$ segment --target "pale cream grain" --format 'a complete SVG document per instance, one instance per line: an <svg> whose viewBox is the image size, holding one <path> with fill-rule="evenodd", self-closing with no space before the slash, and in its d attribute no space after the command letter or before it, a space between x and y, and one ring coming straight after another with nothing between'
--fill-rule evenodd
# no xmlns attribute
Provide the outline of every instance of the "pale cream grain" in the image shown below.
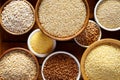
<svg viewBox="0 0 120 80"><path fill-rule="evenodd" d="M120 0L103 0L102 4L101 2L97 9L96 15L98 19L98 20L102 26L103 26L110 29L116 28L120 27Z"/></svg>
<svg viewBox="0 0 120 80"><path fill-rule="evenodd" d="M39 8L39 19L42 26L45 30L47 32L52 35L59 37L67 37L75 34L80 30L84 23L86 16L86 8L84 2L81 0L43 0Z"/></svg>
<svg viewBox="0 0 120 80"><path fill-rule="evenodd" d="M14 0L12 1L5 6L1 14L2 19L2 23L4 26L4 28L11 32L16 33L23 33L27 31L27 30L31 28L31 27L34 22L34 14L29 4L28 5L25 1L21 0Z"/></svg>
<svg viewBox="0 0 120 80"><path fill-rule="evenodd" d="M2 58L0 60L0 75L3 79L8 80L33 80L36 74L37 69L36 71L36 65L34 61L31 56L27 55L24 51L13 51L7 54Z"/></svg>

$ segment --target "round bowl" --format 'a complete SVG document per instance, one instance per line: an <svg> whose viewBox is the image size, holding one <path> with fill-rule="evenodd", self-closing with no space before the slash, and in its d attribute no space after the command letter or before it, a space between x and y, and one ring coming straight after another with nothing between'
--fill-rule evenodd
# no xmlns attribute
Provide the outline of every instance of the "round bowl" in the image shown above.
<svg viewBox="0 0 120 80"><path fill-rule="evenodd" d="M95 21L91 20L88 21L92 23L93 23L98 26L96 26L99 30L99 36L97 41L99 41L101 38L102 34L101 30L99 26ZM74 38L74 41L80 46L86 48L87 48L91 45L87 46L89 45L84 45L80 43L79 42L76 38L80 36L78 34L78 36ZM96 41L92 42L91 44L95 42ZM86 29L86 28L85 27L85 29ZM84 31L84 30L83 29L83 31Z"/></svg>
<svg viewBox="0 0 120 80"><path fill-rule="evenodd" d="M83 0L84 3L86 8L86 16L85 19L81 27L81 29L79 31L74 32L74 34L71 34L71 35L61 36L62 34L59 34L59 33L62 33L60 31L57 31L57 30L60 30L60 29L57 29L57 30L55 29L54 30L52 29L55 33L53 34L46 30L45 30L45 28L42 26L43 23L40 22L40 20L39 20L39 6L40 6L43 0L38 0L37 4L36 3L35 12L36 12L35 17L36 17L36 22L43 33L44 33L50 37L56 40L59 40L59 41L66 41L66 40L69 40L73 38L82 32L88 23L88 20L89 20L89 7L87 2L87 0ZM65 30L62 30L62 32L70 32L71 33L71 31L65 31ZM59 37L58 34L59 34ZM80 13L81 14L81 13ZM64 27L63 27L64 28ZM48 29L48 28L47 29ZM55 31L56 31L56 32ZM57 34L57 35L56 35Z"/></svg>
<svg viewBox="0 0 120 80"><path fill-rule="evenodd" d="M97 41L90 45L85 51L82 56L81 61L81 69L82 75L84 80L89 80L89 79L86 73L85 68L85 62L87 57L92 50L98 46L103 45L101 44L105 44L116 45L120 47L120 41L118 40L107 38L109 39L102 39L99 41ZM95 66L97 64L96 62ZM104 50L104 49L103 48L103 50ZM93 69L94 69L94 68L93 67ZM109 69L109 68L108 67L108 69Z"/></svg>
<svg viewBox="0 0 120 80"><path fill-rule="evenodd" d="M97 17L97 10L100 5L101 4L105 1L107 0L99 0L96 5L94 9L94 15L95 21L99 24L102 29L109 31L116 31L120 30L120 24L119 27L115 28L109 28L105 26L102 25ZM111 24L113 23L108 23ZM119 12L118 14L120 14ZM108 0L108 1L109 1L110 0ZM110 5L110 7L111 7L111 6ZM111 11L111 10L110 9L110 11Z"/></svg>
<svg viewBox="0 0 120 80"><path fill-rule="evenodd" d="M0 15L0 20L1 26L4 30L10 34L15 35L21 35L26 33L30 31L33 27L35 23L35 11L31 3L26 0L21 0L23 1L29 5L33 13L33 15L34 21L33 19L32 25L28 26L29 28L25 30L22 32L14 32L7 29L6 28L2 21L2 15ZM8 5L11 1L15 1L13 0L7 0L2 6L0 10L0 14L2 14L2 11L4 10L4 6L5 8L7 4Z"/></svg>
<svg viewBox="0 0 120 80"><path fill-rule="evenodd" d="M54 50L56 46L56 40L53 40L53 48L52 46L51 51L49 51L49 53L39 53L35 52L31 46L30 41L31 37L37 32L38 32L42 31L39 29L35 29L29 36L27 42L28 47L31 52L38 57L45 57Z"/></svg>
<svg viewBox="0 0 120 80"><path fill-rule="evenodd" d="M81 73L80 70L80 64L78 60L75 56L70 53L63 51L56 51L58 52L53 52L53 53L47 56L43 62L41 70L43 80L46 80L43 72L44 66L47 60L53 56L56 55L60 54L64 54L69 56L74 59L78 66L79 72L78 70L78 75L76 79L77 80L81 79L80 78Z"/></svg>
<svg viewBox="0 0 120 80"><path fill-rule="evenodd" d="M18 52L19 51L20 52L20 51L24 53L21 53L21 54L25 54L27 57L30 57L30 59L32 59L34 62L36 67L36 74L32 80L37 80L39 74L39 64L37 58L28 50L27 49L21 48L20 47L11 48L7 50L2 55L0 55L0 61L1 61L1 59L6 58L4 56L6 56L7 55L8 56L12 55L12 53L13 51L17 51ZM14 58L14 60L18 60L16 59L12 56L12 58ZM11 60L11 59L9 59L10 61L9 61L9 65ZM15 52L13 54L16 54ZM22 58L23 58L23 55L22 55ZM23 59L23 62L24 62L24 59ZM22 62L20 64L23 64ZM18 68L19 66L17 66ZM0 78L2 78L2 76ZM3 80L5 79L3 78ZM14 67L15 68L16 66ZM28 66L26 67L27 68ZM7 74L8 72L6 73ZM13 76L10 76L13 77ZM11 52L11 53L10 52ZM20 54L20 53L19 54ZM10 57L11 58L11 57ZM26 59L25 59L26 60ZM7 61L8 62L8 61ZM12 64L11 64L12 65ZM24 66L24 65L23 65ZM10 67L9 67L10 68ZM23 69L24 70L24 69Z"/></svg>

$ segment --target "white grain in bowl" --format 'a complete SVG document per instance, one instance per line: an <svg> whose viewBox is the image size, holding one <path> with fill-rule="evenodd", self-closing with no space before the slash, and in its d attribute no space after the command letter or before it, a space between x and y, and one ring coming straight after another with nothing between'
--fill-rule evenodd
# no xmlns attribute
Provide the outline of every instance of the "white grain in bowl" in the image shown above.
<svg viewBox="0 0 120 80"><path fill-rule="evenodd" d="M1 9L1 16L0 14L1 18L0 16L1 20L1 24L4 30L5 30L9 33L15 35L19 35L27 33L33 26L35 22L34 8L33 7L27 0L9 0L5 2Z"/></svg>
<svg viewBox="0 0 120 80"><path fill-rule="evenodd" d="M111 31L115 31L120 30L120 0L99 0L95 7L94 12L95 19L96 21L100 26L101 27L106 30Z"/></svg>
<svg viewBox="0 0 120 80"><path fill-rule="evenodd" d="M71 39L79 34L84 29L85 25L87 25L89 17L89 12L88 5L86 0L42 0L38 1L36 8L36 11L39 13L36 13L37 23L41 29L44 33L52 38L56 39L57 40L67 40Z"/></svg>
<svg viewBox="0 0 120 80"><path fill-rule="evenodd" d="M89 20L89 22L87 26L85 28L78 36L74 38L75 41L79 46L87 48L88 47L93 43L96 41L100 40L102 35L102 34L101 30L99 26L95 21L91 20Z"/></svg>
<svg viewBox="0 0 120 80"><path fill-rule="evenodd" d="M81 73L80 68L80 64L77 58L70 53L63 51L56 51L58 52L53 52L53 53L46 57L42 65L41 71L43 79L44 80L49 80L47 79L56 80L61 80L59 79L66 80L79 80L80 78Z"/></svg>
<svg viewBox="0 0 120 80"><path fill-rule="evenodd" d="M31 54L33 53L31 53L27 50L23 48L12 48L8 50L3 53L3 55L0 55L0 77L4 80L37 80L37 78L39 73L38 69L39 71L39 65L37 59Z"/></svg>
<svg viewBox="0 0 120 80"><path fill-rule="evenodd" d="M38 57L45 57L49 54L55 49L56 45L56 40L52 39L47 36L42 32L41 31L40 29L35 29L29 36L27 42L28 47L31 52Z"/></svg>

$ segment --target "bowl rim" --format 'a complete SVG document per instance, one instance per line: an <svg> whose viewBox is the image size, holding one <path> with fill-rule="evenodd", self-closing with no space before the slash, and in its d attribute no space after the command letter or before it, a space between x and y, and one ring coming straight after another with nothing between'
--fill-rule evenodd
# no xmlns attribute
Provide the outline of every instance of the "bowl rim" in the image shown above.
<svg viewBox="0 0 120 80"><path fill-rule="evenodd" d="M86 17L83 24L82 25L81 29L77 32L76 33L65 37L61 37L55 36L46 31L41 25L39 18L39 7L42 1L43 0L38 0L35 7L35 10L36 14L35 12L36 22L37 24L43 33L56 40L62 41L66 41L71 39L75 37L82 32L88 23L90 13L89 6L87 0L81 0L84 2L86 9Z"/></svg>
<svg viewBox="0 0 120 80"><path fill-rule="evenodd" d="M34 61L36 65L36 70L37 68L36 73L36 74L33 80L37 80L38 77L40 73L39 69L40 71L39 63L36 57L28 50L24 48L19 47L15 47L13 48L8 49L4 52L2 52L4 53L0 55L0 59L3 57L7 54L9 54L9 52L16 50L21 50L26 52L26 54L30 55L33 60Z"/></svg>
<svg viewBox="0 0 120 80"><path fill-rule="evenodd" d="M81 58L81 63L80 61L81 65L81 70L82 76L84 80L89 80L86 74L85 69L85 60L90 51L96 47L103 44L114 44L120 46L120 41L115 39L107 38L103 39L99 40L101 41L97 41L90 45L84 52Z"/></svg>
<svg viewBox="0 0 120 80"><path fill-rule="evenodd" d="M100 40L102 36L102 32L100 27L95 21L91 20L88 21L91 22L97 25L97 29L98 28L100 33L97 41L99 41ZM88 46L81 44L76 40L76 38L75 36L74 41L80 46L86 48L87 48L91 45ZM94 43L94 42L93 41L93 43Z"/></svg>
<svg viewBox="0 0 120 80"><path fill-rule="evenodd" d="M97 17L97 9L102 2L104 2L104 0L99 0L96 4L94 10L94 18L98 25L103 29L109 31L116 31L120 30L120 27L116 28L112 28L111 30L111 28L107 28L100 23Z"/></svg>
<svg viewBox="0 0 120 80"><path fill-rule="evenodd" d="M44 76L44 73L43 72L44 66L47 60L51 57L58 54L65 54L69 56L74 59L78 66L79 71L78 74L77 79L75 80L79 80L80 78L81 72L80 68L80 64L77 58L72 54L68 52L64 51L57 51L55 52L54 52L46 57L43 62L42 64L41 71L42 76L43 80L46 80Z"/></svg>
<svg viewBox="0 0 120 80"><path fill-rule="evenodd" d="M14 35L22 35L30 31L33 27L35 23L35 11L32 5L29 1L25 0L21 0L28 4L31 9L33 13L33 19L34 19L31 26L28 27L30 28L21 33L16 33L12 32L5 28L3 23L2 22L2 15L0 15L0 23L2 28L8 33ZM1 6L0 11L1 14L3 10L6 5L7 5L12 1L18 1L16 0L8 0Z"/></svg>
<svg viewBox="0 0 120 80"><path fill-rule="evenodd" d="M49 53L38 53L33 50L30 44L30 40L33 35L37 32L42 31L40 29L37 29L33 30L33 31L29 36L27 40L27 44L28 48L32 53L38 57L46 57ZM54 50L56 46L56 40L52 39L53 43L53 46L51 51L50 52L50 53ZM44 33L43 32L43 34L44 34Z"/></svg>

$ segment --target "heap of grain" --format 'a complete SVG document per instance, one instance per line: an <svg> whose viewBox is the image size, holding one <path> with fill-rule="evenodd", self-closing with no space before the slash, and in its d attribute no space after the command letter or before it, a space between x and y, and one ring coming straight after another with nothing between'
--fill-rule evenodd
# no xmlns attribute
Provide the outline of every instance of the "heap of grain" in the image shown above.
<svg viewBox="0 0 120 80"><path fill-rule="evenodd" d="M75 60L68 55L64 54L57 54L55 55L54 55L47 60L44 66L43 72L46 80L77 80L77 78L79 74L78 75L79 71L78 66Z"/></svg>
<svg viewBox="0 0 120 80"><path fill-rule="evenodd" d="M59 37L66 37L71 36L77 33L82 27L84 23L86 16L86 7L83 1L84 0L43 0L41 3L40 7L39 8L39 20L41 24L41 25L44 29L45 31L51 35L53 35Z"/></svg>
<svg viewBox="0 0 120 80"><path fill-rule="evenodd" d="M4 7L2 12L1 13L2 21L1 25L2 24L4 29L13 34L22 34L26 32L31 29L31 28L34 23L34 11L33 13L32 8L26 1L20 0L13 0L10 2Z"/></svg>
<svg viewBox="0 0 120 80"><path fill-rule="evenodd" d="M13 51L12 51L6 54L1 58L0 59L0 77L4 80L34 80L37 73L37 70L35 62L32 57L25 52L26 51L19 50L15 50Z"/></svg>
<svg viewBox="0 0 120 80"><path fill-rule="evenodd" d="M75 38L78 43L85 46L89 46L90 45L94 42L100 39L101 37L101 31L98 25L94 22L90 20L88 24L85 29L80 33L82 34L80 34Z"/></svg>
<svg viewBox="0 0 120 80"><path fill-rule="evenodd" d="M105 27L111 29L120 27L120 0L103 0L98 7L96 13L96 15L100 24Z"/></svg>
<svg viewBox="0 0 120 80"><path fill-rule="evenodd" d="M99 46L98 46L91 51L88 55L85 62L85 71L87 76L89 80L120 80L120 47L116 45L107 44L103 44Z"/></svg>

